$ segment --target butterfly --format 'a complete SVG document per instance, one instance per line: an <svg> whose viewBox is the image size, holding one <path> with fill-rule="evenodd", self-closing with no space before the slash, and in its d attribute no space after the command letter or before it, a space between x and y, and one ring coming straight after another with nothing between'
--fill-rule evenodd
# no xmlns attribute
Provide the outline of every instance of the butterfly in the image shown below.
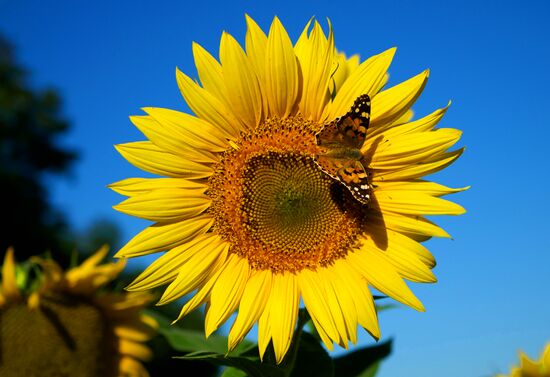
<svg viewBox="0 0 550 377"><path fill-rule="evenodd" d="M371 105L370 98L366 93L357 98L351 108L345 115L326 124L316 135L316 140L321 152L315 156L314 160L324 173L344 184L352 194L354 198L363 204L368 204L370 197L369 175L362 161L363 156L360 150L365 140L370 119Z"/></svg>

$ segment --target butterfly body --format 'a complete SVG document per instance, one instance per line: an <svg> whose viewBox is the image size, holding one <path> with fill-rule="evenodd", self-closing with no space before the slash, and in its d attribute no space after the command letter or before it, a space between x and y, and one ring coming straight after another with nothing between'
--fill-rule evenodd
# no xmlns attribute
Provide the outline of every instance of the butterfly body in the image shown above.
<svg viewBox="0 0 550 377"><path fill-rule="evenodd" d="M370 197L370 186L368 181L369 177L365 166L362 162L363 158L361 148L365 140L370 118L370 98L366 94L358 97L349 111L343 116L327 124L317 133L316 138L320 151L315 157L315 161L326 174L343 183L357 200L364 204L368 204Z"/></svg>

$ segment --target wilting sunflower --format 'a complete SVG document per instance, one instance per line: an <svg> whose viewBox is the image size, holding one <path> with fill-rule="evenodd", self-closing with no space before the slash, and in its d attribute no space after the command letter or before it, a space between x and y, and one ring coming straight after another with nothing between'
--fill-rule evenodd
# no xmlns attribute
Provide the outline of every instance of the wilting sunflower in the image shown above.
<svg viewBox="0 0 550 377"><path fill-rule="evenodd" d="M181 94L195 115L159 108L144 108L146 115L130 117L132 121L149 140L118 145L117 150L136 167L167 178L130 178L111 185L113 190L129 197L114 208L127 214L154 221L118 252L117 257L134 257L167 250L127 288L136 292L168 284L159 304L168 303L195 292L182 308L180 318L206 302L206 336L220 327L237 309L238 313L229 333L229 349L239 343L257 321L260 356L272 340L277 362L281 362L290 346L301 298L326 346L331 350L334 342L343 347L357 340L358 323L377 339L381 336L370 286L419 311L425 310L403 280L434 283L434 258L420 242L433 237L449 237L446 232L422 216L464 213L464 208L439 197L459 190L420 179L447 166L459 157L463 150L447 151L462 135L456 129L434 129L447 107L412 122L411 107L427 82L428 70L388 90L384 88L395 49L390 49L361 62L357 57L347 58L335 49L332 28L326 36L318 22L309 22L294 46L278 18L274 18L267 36L249 16L244 50L228 32L222 34L218 61L198 44L192 46L200 84L177 70L176 75Z"/></svg>
<svg viewBox="0 0 550 377"><path fill-rule="evenodd" d="M126 294L98 291L117 277L125 265L124 261L99 265L109 250L105 247L76 267L64 271L53 260L36 258L32 261L43 268L35 279L29 279L29 275L15 264L12 248L7 252L3 263L0 299L0 376L36 376L47 377L68 376L91 377L104 376L147 377L148 373L141 362L150 358L152 352L143 343L151 338L156 331L157 323L150 317L140 314L140 310L152 300L148 293L134 293Z"/></svg>
<svg viewBox="0 0 550 377"><path fill-rule="evenodd" d="M550 377L550 343L548 343L545 348L538 361L531 360L524 352L520 352L520 363L519 367L513 367L508 377L546 377ZM506 375L499 375L496 377L507 377Z"/></svg>

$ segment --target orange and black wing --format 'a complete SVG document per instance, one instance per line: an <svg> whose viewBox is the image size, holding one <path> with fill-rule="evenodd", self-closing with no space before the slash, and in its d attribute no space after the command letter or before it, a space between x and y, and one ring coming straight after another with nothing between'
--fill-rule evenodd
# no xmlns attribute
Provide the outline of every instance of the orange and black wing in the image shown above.
<svg viewBox="0 0 550 377"><path fill-rule="evenodd" d="M337 173L338 174L338 178L348 189L354 197L357 200L363 204L368 204L370 200L370 189L368 173L360 161L353 161L353 162L340 168Z"/></svg>
<svg viewBox="0 0 550 377"><path fill-rule="evenodd" d="M316 136L318 145L322 151L315 159L322 170L333 178L339 180L348 188L355 198L364 204L368 203L370 198L369 193L368 175L366 169L360 161L362 157L360 150L366 138L367 130L369 125L371 104L369 96L365 94L358 97L349 111L343 116L327 124Z"/></svg>
<svg viewBox="0 0 550 377"><path fill-rule="evenodd" d="M343 116L329 123L316 135L317 139L318 146L329 148L334 147L356 149L361 149L365 140L370 120L371 104L370 97L365 94L358 97L349 111Z"/></svg>

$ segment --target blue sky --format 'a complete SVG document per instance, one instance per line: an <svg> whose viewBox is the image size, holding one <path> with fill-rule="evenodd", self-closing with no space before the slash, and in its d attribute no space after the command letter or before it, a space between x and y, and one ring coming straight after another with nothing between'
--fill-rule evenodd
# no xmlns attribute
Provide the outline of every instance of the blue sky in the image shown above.
<svg viewBox="0 0 550 377"><path fill-rule="evenodd" d="M453 104L440 126L462 129L466 154L450 168L434 177L440 182L453 186L473 185L470 190L453 198L468 209L466 216L436 219L455 239L430 241L428 245L438 260L438 285L412 286L428 310L422 314L403 307L381 314L382 335L396 338L394 354L384 364L380 376L479 377L506 370L517 358L518 348L536 357L546 341L550 341L550 245L547 226L549 207L548 139L550 135L550 69L549 25L550 1L513 2L509 1L459 2L423 1L364 1L340 5L333 1L281 1L271 4L248 1L155 2L148 5L138 1L46 2L21 0L0 3L0 31L16 45L18 59L32 72L32 84L39 89L49 85L59 89L64 100L64 113L73 125L72 133L62 142L81 150L82 156L69 179L50 181L51 199L67 213L72 223L81 230L96 217L107 217L120 223L126 240L147 224L110 209L121 198L104 187L110 182L142 174L118 156L112 145L142 139L140 134L130 123L127 116L139 113L140 107L153 106L187 110L175 83L175 66L194 76L191 42L196 41L216 55L222 29L243 41L245 29L244 14L248 13L266 30L273 16L278 15L295 40L311 15L323 21L329 16L334 27L337 47L349 54L359 53L364 58L393 46L399 47L390 71L390 84L399 82L430 67L430 80L414 111L421 116L453 100Z"/></svg>

